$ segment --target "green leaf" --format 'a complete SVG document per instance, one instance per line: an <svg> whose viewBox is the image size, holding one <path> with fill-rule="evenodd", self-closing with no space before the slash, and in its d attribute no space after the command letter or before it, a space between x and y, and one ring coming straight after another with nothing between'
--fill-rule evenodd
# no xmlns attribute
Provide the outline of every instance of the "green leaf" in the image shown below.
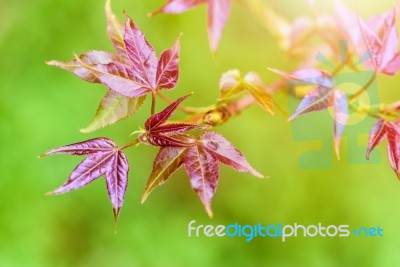
<svg viewBox="0 0 400 267"><path fill-rule="evenodd" d="M81 132L86 133L92 132L108 125L112 124L133 114L140 109L145 99L145 96L140 97L136 98L128 98L122 95L112 91L109 91L104 97L101 102L98 108L95 116L93 120L90 125L80 130Z"/></svg>
<svg viewBox="0 0 400 267"><path fill-rule="evenodd" d="M107 34L114 47L118 53L118 54L125 55L126 51L124 42L123 37L124 33L124 29L122 25L115 14L113 12L111 8L111 0L106 0L105 10L107 22Z"/></svg>
<svg viewBox="0 0 400 267"><path fill-rule="evenodd" d="M274 104L271 95L266 91L266 87L261 78L257 73L253 72L248 72L243 79L244 86L250 93L255 99L256 101L264 110L273 115L274 113L273 108Z"/></svg>
<svg viewBox="0 0 400 267"><path fill-rule="evenodd" d="M261 108L262 108L269 113L273 115L274 114L273 107L274 106L273 101L271 95L267 93L259 87L255 86L251 84L247 84L247 87L249 91Z"/></svg>
<svg viewBox="0 0 400 267"><path fill-rule="evenodd" d="M233 96L239 93L245 89L243 86L241 75L239 71L240 70L233 69L235 70L230 70L224 73L221 77L219 87L221 92L220 93L220 100L224 100Z"/></svg>

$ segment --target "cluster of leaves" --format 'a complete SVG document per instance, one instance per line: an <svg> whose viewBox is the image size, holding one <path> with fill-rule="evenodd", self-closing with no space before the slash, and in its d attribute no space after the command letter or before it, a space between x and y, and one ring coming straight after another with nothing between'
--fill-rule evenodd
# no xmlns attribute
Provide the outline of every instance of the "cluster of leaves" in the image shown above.
<svg viewBox="0 0 400 267"><path fill-rule="evenodd" d="M206 132L197 138L185 133L193 129L204 129L204 126L185 123L166 123L170 116L174 113L178 106L188 96L179 99L160 112L149 117L145 123L145 128L146 132L139 136L139 140L161 147L153 165L153 169L145 189L142 199L142 203L144 202L151 191L156 187L166 182L170 176L174 172L183 165L190 179L191 186L198 194L210 217L212 216L211 205L211 200L217 187L219 178L219 163L227 165L240 172L248 172L259 178L264 177L250 165L240 151L235 148L232 144L221 135L214 132Z"/></svg>
<svg viewBox="0 0 400 267"><path fill-rule="evenodd" d="M373 17L365 21L356 13L352 11L340 2L336 1L336 14L338 26L342 36L349 40L356 54L363 59L366 57L366 59L363 63L367 69L372 69L378 73L381 73L389 75L394 75L400 70L400 56L398 49L399 40L397 30L398 7L396 6L391 10Z"/></svg>
<svg viewBox="0 0 400 267"><path fill-rule="evenodd" d="M350 109L355 109L354 102L359 96L367 90L379 74L392 76L397 74L400 69L399 39L397 29L399 8L396 4L392 9L367 19L363 20L360 15L350 9L339 0L335 0L335 7L334 16L318 13L312 18L304 16L298 17L291 23L258 0L251 0L249 4L250 9L275 36L281 47L291 56L300 56L303 61L301 65L306 66L290 72L273 69L269 70L279 75L286 81L295 86L310 85L315 87L304 94L295 112L289 117L289 121L312 112L321 111L333 108L334 138L334 145L336 156L340 158L339 148L342 136L349 118ZM390 163L394 171L398 176L400 163L396 155L400 154L400 149L398 145L394 145L397 139L400 114L398 104L388 105L381 105L385 107L374 110L366 106L367 111L356 109L378 119L371 131L367 157L373 148L386 136L388 137L388 155ZM253 73L246 74L243 79L237 70L227 71L222 77L220 84L222 102L226 101L243 91L249 91L256 103L272 114L274 103L271 97L273 93L262 81L257 74ZM371 79L355 94L350 94L336 88L335 77L337 69L331 73L315 66L314 54L317 59L331 66L331 63L325 60L326 56L339 57L341 61L354 71L358 71L357 65L362 64L367 70L371 70ZM351 50L344 55L343 47L338 46L337 40L346 40ZM174 12L162 9L179 1L171 0L160 10L165 13L178 13L179 8ZM322 41L315 46L314 37L319 37ZM315 8L315 1L309 1L310 7ZM354 58L358 59L357 63L352 63ZM324 57L321 52L325 53Z"/></svg>
<svg viewBox="0 0 400 267"><path fill-rule="evenodd" d="M133 114L141 108L147 94L155 95L160 90L164 89L169 90L175 88L179 77L179 37L172 48L165 50L158 59L152 46L150 46L145 37L131 18L127 17L124 27L119 21L111 9L109 0L106 5L107 30L107 34L117 53L112 53L103 51L91 50L79 56L75 56L75 59L69 62L52 61L46 62L50 65L56 66L71 72L83 80L93 83L100 83L106 86L109 90L102 100L99 106L94 119L89 126L80 130L83 132L90 132L114 123Z"/></svg>
<svg viewBox="0 0 400 267"><path fill-rule="evenodd" d="M316 68L302 68L292 72L288 72L272 69L270 70L281 76L286 80L295 85L312 85L316 86L304 96L296 110L289 118L289 121L312 112L321 111L333 106L334 114L334 139L335 151L339 159L339 146L349 115L349 111L355 99L359 97L371 84L376 78L377 74L381 74L393 76L400 71L400 55L398 50L399 40L397 29L398 5L388 11L368 19L364 21L359 15L351 10L338 0L335 4L335 12L336 30L331 33L337 34L336 40L345 39L349 41L352 51L341 60L350 67L356 70L355 66L362 63L366 69L372 71L371 79L355 94L349 95L335 87L335 73L330 73L324 70ZM387 151L390 164L398 177L400 170L400 148L398 144L399 134L398 127L399 119L398 105L394 104L368 114L379 119L371 129L367 155L368 160L370 152L386 137L388 141ZM352 64L352 56L360 58L356 64ZM393 117L397 120L392 123ZM327 37L323 34L322 38Z"/></svg>
<svg viewBox="0 0 400 267"><path fill-rule="evenodd" d="M296 86L306 85L312 88L304 93L295 112L287 118L290 121L307 114L332 108L334 116L334 146L338 159L341 139L349 117L349 110L354 108L354 101L369 88L379 74L394 76L400 71L399 40L397 30L398 7L365 20L338 0L336 0L334 16L317 13L313 18L301 16L290 23L258 0L248 0L249 10L274 34L282 48L291 56L301 56L301 67L292 71L269 69L282 78L276 82L267 85L256 72L250 72L242 76L238 70L231 70L222 75L219 86L220 95L215 104L202 108L191 108L181 105L188 95L172 101L159 91L175 89L179 76L179 36L172 48L166 50L157 58L156 53L132 19L127 16L125 24L121 24L111 10L110 1L106 2L107 33L115 49L115 53L93 50L85 53L68 62L52 61L47 63L71 72L85 81L104 84L108 89L98 108L94 120L81 132L91 132L116 122L133 114L139 110L149 93L152 98L151 114L144 124L144 129L139 132L138 138L120 147L107 138L98 138L50 150L42 156L57 154L88 155L71 174L67 182L49 194L59 194L80 188L104 175L115 218L119 215L127 185L129 165L123 150L139 143L160 147L142 197L142 203L154 189L167 181L176 170L183 166L208 215L212 217L211 202L219 182L219 163L225 164L240 172L247 172L257 177L264 177L252 167L240 151L221 135L209 130L214 126L220 125L256 102L267 113L274 115L276 109L285 115L285 111L273 100L273 94L287 83ZM367 159L374 148L386 137L390 165L400 179L400 105L396 103L365 112L378 120L372 127L367 152ZM229 15L231 0L168 0L166 4L151 14L174 14L183 12L203 4L208 4L208 32L211 51L216 51ZM345 66L357 72L360 63L371 72L371 78L357 93L351 94L337 88L335 75ZM317 59L335 67L324 59L328 56L341 60L341 66L332 72L325 71L317 66L314 59L316 53ZM178 108L190 115L183 120L171 122L170 118ZM163 111L155 112L156 100L160 97L170 103ZM352 48L343 55L343 47L337 45L337 40L346 39ZM315 37L319 37L322 41L315 46ZM315 1L308 1L311 7L315 8ZM192 130L202 132L194 136ZM353 64L355 58L360 59Z"/></svg>
<svg viewBox="0 0 400 267"><path fill-rule="evenodd" d="M205 132L199 136L188 135L189 130L207 130L210 126L180 122L172 122L168 121L180 105L188 96L184 96L173 102L161 112L154 114L158 91L164 89L169 90L175 88L179 77L179 37L172 48L165 50L158 59L153 48L131 18L127 17L123 27L111 10L110 1L106 1L107 33L117 53L93 50L89 51L69 62L51 61L48 64L70 71L83 80L94 83L100 83L108 87L108 92L102 100L92 123L80 131L90 132L114 123L133 114L140 108L147 94L152 94L152 106L151 115L146 121L138 138L123 146L119 147L109 138L97 138L53 149L41 155L42 157L57 154L88 155L72 172L68 180L60 187L48 194L62 194L82 187L104 175L109 196L114 212L115 220L119 216L128 182L129 165L123 150L139 143L150 144L160 148L142 198L142 203L154 188L165 183L176 170L183 165L188 175L192 188L197 192L209 216L212 216L211 202L219 181L219 163L225 164L240 172L248 172L257 177L264 178L247 161L243 154L221 135L214 132ZM255 94L262 95L259 89L254 88Z"/></svg>

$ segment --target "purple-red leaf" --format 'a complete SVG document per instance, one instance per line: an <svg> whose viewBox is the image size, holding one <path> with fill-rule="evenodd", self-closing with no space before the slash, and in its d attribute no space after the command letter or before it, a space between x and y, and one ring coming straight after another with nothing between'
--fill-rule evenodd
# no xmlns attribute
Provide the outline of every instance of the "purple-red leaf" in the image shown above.
<svg viewBox="0 0 400 267"><path fill-rule="evenodd" d="M127 54L131 62L131 68L134 74L138 80L145 84L154 91L156 90L156 74L158 61L154 50L150 44L147 41L144 35L135 24L128 16L124 27L125 28L124 41Z"/></svg>
<svg viewBox="0 0 400 267"><path fill-rule="evenodd" d="M288 120L292 120L300 116L311 112L324 110L328 108L329 106L329 97L332 90L332 88L331 88L319 86L318 87L307 94L303 99L297 108L295 112Z"/></svg>
<svg viewBox="0 0 400 267"><path fill-rule="evenodd" d="M58 62L52 61L48 64L56 65L74 72L82 78L89 81L96 82L101 82L113 91L128 97L139 97L160 89L173 89L176 85L179 75L179 39L172 48L167 50L162 55L159 62L157 58L154 49L147 41L144 35L129 17L126 20L123 40L120 39L122 33L118 31L118 22L113 14L108 14L109 25L108 26L110 38L113 42L119 52L119 56L113 56L104 52L96 52L94 55L90 54L81 58L76 57L76 60L70 63L62 65Z"/></svg>
<svg viewBox="0 0 400 267"><path fill-rule="evenodd" d="M208 0L208 31L210 47L212 52L216 51L221 38L222 33L228 19L230 11L230 0Z"/></svg>
<svg viewBox="0 0 400 267"><path fill-rule="evenodd" d="M156 134L151 133L147 132L146 136L148 143L149 143L155 146L159 146L164 147L168 146L177 147L186 147L194 145L196 143L196 139L189 137L191 136L180 134L170 135L165 135L160 133Z"/></svg>
<svg viewBox="0 0 400 267"><path fill-rule="evenodd" d="M171 49L164 51L161 56L160 60L158 60L153 47L149 44L144 35L132 20L131 18L127 17L124 29L112 11L110 7L110 1L106 2L107 33L118 53L114 55L110 53L101 51L90 51L84 54L79 57L75 56L75 60L69 62L51 61L46 63L72 72L79 77L84 80L95 83L102 83L111 90L127 97L139 97L160 89L172 89L175 87L179 77L179 37Z"/></svg>
<svg viewBox="0 0 400 267"><path fill-rule="evenodd" d="M208 30L209 42L212 52L216 51L224 28L228 19L230 11L230 4L231 0L169 0L166 4L154 12L149 15L154 15L160 13L171 14L175 14L184 12L197 6L204 3L208 3Z"/></svg>
<svg viewBox="0 0 400 267"><path fill-rule="evenodd" d="M384 121L383 119L379 119L373 126L371 130L368 145L366 156L368 160L371 152L376 146L380 144L386 135L387 141L387 147L388 159L391 167L394 171L400 180L400 127L394 122Z"/></svg>
<svg viewBox="0 0 400 267"><path fill-rule="evenodd" d="M197 6L207 2L207 0L167 0L169 1L156 11L149 14L151 16L155 15L159 13L172 14L176 14L184 12L193 8L197 7Z"/></svg>
<svg viewBox="0 0 400 267"><path fill-rule="evenodd" d="M116 147L115 143L109 139L105 138L96 138L85 141L53 149L50 150L40 156L41 157L57 154L83 155L92 154L100 152L106 152L114 150Z"/></svg>
<svg viewBox="0 0 400 267"><path fill-rule="evenodd" d="M372 127L370 132L367 150L366 154L366 158L369 159L370 154L373 150L374 148L380 144L387 133L385 125L385 121L381 120L378 120Z"/></svg>
<svg viewBox="0 0 400 267"><path fill-rule="evenodd" d="M397 23L398 13L396 7L390 12L388 12L384 18L383 25L380 35L379 35L382 41L380 64L380 68L384 69L398 54L399 37L397 31Z"/></svg>
<svg viewBox="0 0 400 267"><path fill-rule="evenodd" d="M371 67L377 70L381 69L380 68L380 52L382 47L382 43L377 34L372 31L369 27L368 28L359 16L358 18L358 22L363 40L364 43L366 47L366 51L364 52L368 52L370 57L364 64L368 67Z"/></svg>
<svg viewBox="0 0 400 267"><path fill-rule="evenodd" d="M142 83L143 82L137 79L130 66L122 63L117 62L113 62L108 64L100 64L93 66L89 66L84 63L78 58L76 58L84 67L90 71L105 85L111 90L121 94L128 97L138 97L143 96L149 93L151 89L147 85Z"/></svg>
<svg viewBox="0 0 400 267"><path fill-rule="evenodd" d="M180 49L179 38L178 38L173 47L163 52L160 57L157 68L156 79L156 85L157 89L172 89L176 86L179 76L179 53Z"/></svg>
<svg viewBox="0 0 400 267"><path fill-rule="evenodd" d="M208 152L200 146L193 146L187 150L184 160L184 166L187 173L190 178L190 182L193 189L197 192L199 197L203 204L208 215L212 217L213 214L211 208L211 201L218 185L219 175L219 168L217 159L210 153Z"/></svg>
<svg viewBox="0 0 400 267"><path fill-rule="evenodd" d="M180 98L165 108L165 109L160 112L153 115L148 119L146 120L145 125L145 130L150 131L159 126L165 123L174 113L182 101L183 101L191 95L187 95L185 96Z"/></svg>
<svg viewBox="0 0 400 267"><path fill-rule="evenodd" d="M175 134L189 131L195 129L205 129L210 128L207 126L203 126L194 124L182 123L168 123L155 128L156 129L154 129L150 131L154 134L158 133L167 134Z"/></svg>
<svg viewBox="0 0 400 267"><path fill-rule="evenodd" d="M209 132L204 134L194 143L187 147L167 146L161 147L153 165L153 169L144 191L142 198L142 203L146 200L151 191L158 186L163 184L169 179L170 175L183 165L189 177L192 188L198 193L199 197L205 208L209 216L212 217L211 202L218 185L219 175L219 168L218 163L223 163L231 167L240 172L248 172L260 178L264 177L250 165L240 151L239 151L222 136L213 132Z"/></svg>
<svg viewBox="0 0 400 267"><path fill-rule="evenodd" d="M390 75L394 75L399 71L400 67L400 53L399 53L388 63L389 64L385 66L383 70L383 73Z"/></svg>
<svg viewBox="0 0 400 267"><path fill-rule="evenodd" d="M120 210L122 207L124 200L125 192L127 187L128 181L129 164L127 160L125 155L121 151L117 151L119 152L115 153L108 163L109 165L105 172L106 184L108 193L114 212L114 218L117 219L119 215Z"/></svg>
<svg viewBox="0 0 400 267"><path fill-rule="evenodd" d="M397 29L397 8L395 7L391 12L387 12L372 20L373 22L377 21L381 22L377 24L381 27L372 26L372 23L364 23L360 18L359 20L360 30L362 34L364 42L366 45L368 50L371 55L371 60L373 67L376 71L390 75L393 75L398 72L400 65L394 60L398 55L398 42L399 44Z"/></svg>
<svg viewBox="0 0 400 267"><path fill-rule="evenodd" d="M144 101L144 97L151 92L154 93L158 90L163 89L172 89L176 86L179 76L179 37L171 49L168 49L162 53L160 60L158 60L153 48L147 41L144 35L132 20L128 16L123 27L111 9L111 5L110 0L106 0L105 10L107 21L107 34L118 54L113 54L102 51L90 51L85 53L79 57L75 55L75 60L69 62L51 61L47 62L48 65L56 66L74 73L76 75L82 79L94 83L101 83L107 87L110 91L105 96L100 104L93 122L87 128L80 130L83 132L90 132L116 122L129 116L139 109Z"/></svg>
<svg viewBox="0 0 400 267"><path fill-rule="evenodd" d="M153 115L147 119L145 123L145 127L146 133L142 135L141 140L146 141L151 144L157 146L169 146L186 147L194 145L196 143L196 139L192 138L189 136L183 133L190 130L195 129L204 129L209 127L199 125L183 123L170 123L166 124L167 120L171 117L178 107L180 103L191 95L188 95L180 98L168 106L160 112Z"/></svg>
<svg viewBox="0 0 400 267"><path fill-rule="evenodd" d="M64 62L53 60L46 62L48 65L57 67L71 72L83 80L94 83L100 83L100 80L89 70L85 67L86 65L91 66L99 64L107 64L119 60L118 56L107 52L101 51L92 50L85 53L78 57L84 64L83 66L78 60L73 60L69 62Z"/></svg>
<svg viewBox="0 0 400 267"><path fill-rule="evenodd" d="M152 191L152 190L161 185L165 183L174 172L182 165L184 156L187 148L181 147L161 147L155 160L154 160L152 173L151 174L146 185L144 192L142 196L141 203L144 203L148 196Z"/></svg>
<svg viewBox="0 0 400 267"><path fill-rule="evenodd" d="M366 52L364 42L362 41L362 37L359 26L358 21L358 17L356 13L351 10L339 0L335 0L335 17L337 25L343 37L351 43L359 56Z"/></svg>
<svg viewBox="0 0 400 267"><path fill-rule="evenodd" d="M287 73L279 70L273 69L270 68L271 71L285 78L285 79L293 81L302 84L311 84L329 88L333 88L334 84L333 78L332 78L331 74L324 70L318 69L300 69L290 73Z"/></svg>
<svg viewBox="0 0 400 267"><path fill-rule="evenodd" d="M238 150L227 140L221 135L213 132L206 132L199 138L203 148L217 159L222 163L231 167L240 172L248 172L259 178L264 178L264 176L254 169L247 161L243 154Z"/></svg>
<svg viewBox="0 0 400 267"><path fill-rule="evenodd" d="M53 191L48 193L49 195L61 194L78 189L84 186L105 174L108 193L114 212L115 219L117 219L123 202L127 184L129 167L128 161L122 151L121 152L114 142L106 138L98 138L53 149L42 155L45 156L56 154L88 155L72 172L68 180L60 187Z"/></svg>
<svg viewBox="0 0 400 267"><path fill-rule="evenodd" d="M359 15L349 9L340 1L336 1L336 9L335 13L337 22L340 30L346 39L347 38L351 42L357 55L362 57L367 53L369 54L369 58L362 63L367 67L375 70L375 71L389 75L394 75L399 71L400 67L398 47L399 40L397 31L398 7L395 6L392 10L373 17L365 21L362 20Z"/></svg>
<svg viewBox="0 0 400 267"><path fill-rule="evenodd" d="M386 122L385 129L386 127L387 137L387 145L388 157L390 164L392 168L395 172L398 178L400 179L400 131L399 126L395 124L390 122Z"/></svg>
<svg viewBox="0 0 400 267"><path fill-rule="evenodd" d="M110 158L112 158L114 153L111 151L107 152L100 152L90 155L81 162L72 172L68 180L60 187L47 194L51 195L60 194L66 193L70 191L78 189L86 185L101 176L105 173L109 163Z"/></svg>
<svg viewBox="0 0 400 267"><path fill-rule="evenodd" d="M341 91L337 90L335 90L332 95L333 99L334 117L334 138L335 152L337 156L338 159L340 159L339 147L341 139L341 137L346 126L347 121L349 116L349 111L347 98L345 94Z"/></svg>

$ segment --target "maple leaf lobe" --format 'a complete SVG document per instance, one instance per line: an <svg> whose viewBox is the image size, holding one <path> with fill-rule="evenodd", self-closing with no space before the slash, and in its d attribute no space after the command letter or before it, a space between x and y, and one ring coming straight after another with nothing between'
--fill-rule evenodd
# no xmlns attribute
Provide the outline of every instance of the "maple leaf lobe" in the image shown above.
<svg viewBox="0 0 400 267"><path fill-rule="evenodd" d="M116 145L112 140L105 138L96 138L85 141L53 149L42 155L44 156L58 154L83 155L88 155L71 173L67 181L58 188L46 194L53 195L66 193L70 191L79 189L83 187L104 175L105 176L108 195L112 204L115 219L117 219L122 206L127 185L129 168L129 164L124 154Z"/></svg>

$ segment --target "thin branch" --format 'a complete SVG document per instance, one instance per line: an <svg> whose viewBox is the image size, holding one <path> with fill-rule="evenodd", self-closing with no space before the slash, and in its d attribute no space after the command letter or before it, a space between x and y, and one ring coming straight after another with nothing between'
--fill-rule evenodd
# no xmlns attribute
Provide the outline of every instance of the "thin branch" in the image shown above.
<svg viewBox="0 0 400 267"><path fill-rule="evenodd" d="M356 92L356 93L351 96L350 100L351 102L358 98L362 93L368 89L375 80L377 75L377 73L375 70L373 74L367 83Z"/></svg>
<svg viewBox="0 0 400 267"><path fill-rule="evenodd" d="M156 100L156 94L153 90L152 92L152 96L151 111L151 115L154 115L155 114Z"/></svg>
<svg viewBox="0 0 400 267"><path fill-rule="evenodd" d="M199 113L203 113L215 108L215 105L211 105L206 107L188 107L181 104L178 107L178 109L190 115L196 114ZM173 103L174 101L165 95L159 92L157 92L157 96L158 96L162 99L169 104Z"/></svg>
<svg viewBox="0 0 400 267"><path fill-rule="evenodd" d="M141 141L137 138L127 144L123 146L119 147L119 149L120 151L132 146L133 146L139 143Z"/></svg>
<svg viewBox="0 0 400 267"><path fill-rule="evenodd" d="M355 103L350 102L349 105L350 109L356 112L361 115L366 115L376 119L381 119L382 117L374 113L371 113L369 108L368 110L362 108L362 109L359 108L360 106L353 104Z"/></svg>

